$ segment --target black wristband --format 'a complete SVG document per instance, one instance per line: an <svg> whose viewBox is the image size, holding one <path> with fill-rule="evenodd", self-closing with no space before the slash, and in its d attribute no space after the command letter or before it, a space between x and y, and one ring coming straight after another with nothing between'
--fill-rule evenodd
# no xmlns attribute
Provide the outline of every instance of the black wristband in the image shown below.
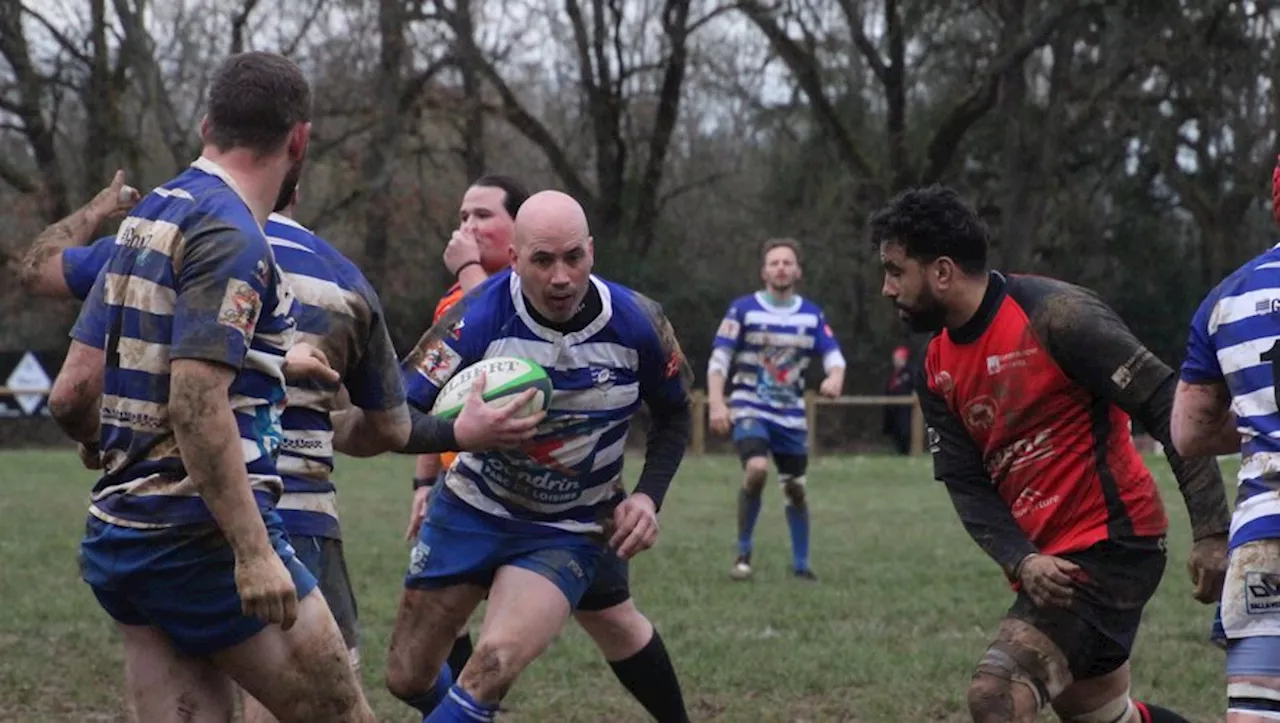
<svg viewBox="0 0 1280 723"><path fill-rule="evenodd" d="M415 477L413 481L413 490L415 491L421 488L434 486L436 479L435 477L425 478Z"/></svg>
<svg viewBox="0 0 1280 723"><path fill-rule="evenodd" d="M469 260L457 268L454 273L455 278L465 269L473 265L480 265L480 261L476 260Z"/></svg>

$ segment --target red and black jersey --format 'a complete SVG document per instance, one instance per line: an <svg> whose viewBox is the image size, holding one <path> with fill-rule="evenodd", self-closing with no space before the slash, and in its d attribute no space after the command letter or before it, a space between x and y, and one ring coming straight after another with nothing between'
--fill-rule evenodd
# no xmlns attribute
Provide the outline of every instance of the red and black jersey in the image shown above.
<svg viewBox="0 0 1280 723"><path fill-rule="evenodd" d="M1101 541L1163 536L1169 524L1155 481L1132 443L1129 413L1133 413L1166 443L1174 373L1142 345L1109 307L1087 289L1043 277L1001 275L992 271L984 300L974 317L961 328L940 332L930 341L918 384L937 479L946 482L970 535L1010 573L1027 553L1061 554L1085 549ZM1186 463L1171 456L1180 478L1208 474L1221 487L1216 465Z"/></svg>

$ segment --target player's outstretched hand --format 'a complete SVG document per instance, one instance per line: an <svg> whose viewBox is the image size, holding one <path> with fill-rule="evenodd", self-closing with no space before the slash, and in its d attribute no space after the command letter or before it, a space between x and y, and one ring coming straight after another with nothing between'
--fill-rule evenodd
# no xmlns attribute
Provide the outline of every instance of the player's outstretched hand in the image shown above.
<svg viewBox="0 0 1280 723"><path fill-rule="evenodd" d="M1084 573L1079 566L1065 559L1049 555L1033 554L1024 561L1019 572L1019 578L1023 589L1038 607L1068 607L1073 597L1073 585L1084 578Z"/></svg>
<svg viewBox="0 0 1280 723"><path fill-rule="evenodd" d="M482 396L485 385L485 375L481 372L473 383L468 397L454 424L454 432L459 448L464 451L479 451L517 447L535 435L537 426L546 415L544 409L528 416L516 417L517 413L532 401L537 393L536 389L528 389L509 401L498 403L486 403Z"/></svg>
<svg viewBox="0 0 1280 723"><path fill-rule="evenodd" d="M1194 543L1187 563L1187 567L1194 587L1193 596L1198 602L1205 604L1215 603L1221 600L1228 562L1228 537L1226 533L1202 538Z"/></svg>
<svg viewBox="0 0 1280 723"><path fill-rule="evenodd" d="M709 411L709 419L711 428L714 433L722 435L728 433L730 429L730 416L727 406L722 402L710 404Z"/></svg>
<svg viewBox="0 0 1280 723"><path fill-rule="evenodd" d="M842 387L843 379L827 377L820 383L819 393L823 396L829 398L835 398L839 397L842 391Z"/></svg>
<svg viewBox="0 0 1280 723"><path fill-rule="evenodd" d="M647 494L637 493L629 496L613 509L613 530L609 543L621 559L626 560L638 553L652 547L656 540L659 530L655 503Z"/></svg>
<svg viewBox="0 0 1280 723"><path fill-rule="evenodd" d="M123 170L117 170L109 186L101 190L90 203L98 218L102 221L125 216L142 197L138 190L125 184L125 175Z"/></svg>
<svg viewBox="0 0 1280 723"><path fill-rule="evenodd" d="M297 342L286 353L283 370L287 381L296 382L310 379L330 383L336 383L340 381L340 374L330 366L326 356L321 350L306 342Z"/></svg>
<svg viewBox="0 0 1280 723"><path fill-rule="evenodd" d="M411 507L410 520L405 532L405 540L411 542L417 539L424 519L432 487L424 486L415 490Z"/></svg>
<svg viewBox="0 0 1280 723"><path fill-rule="evenodd" d="M278 623L284 631L290 629L296 620L298 609L297 591L291 576L280 558L273 549L267 549L265 553L242 559L237 557L235 564L235 584L242 602L242 610L245 615L255 617L269 624Z"/></svg>
<svg viewBox="0 0 1280 723"><path fill-rule="evenodd" d="M461 266L470 262L479 262L480 254L476 237L472 231L459 228L454 231L444 251L443 260L450 273L456 275Z"/></svg>

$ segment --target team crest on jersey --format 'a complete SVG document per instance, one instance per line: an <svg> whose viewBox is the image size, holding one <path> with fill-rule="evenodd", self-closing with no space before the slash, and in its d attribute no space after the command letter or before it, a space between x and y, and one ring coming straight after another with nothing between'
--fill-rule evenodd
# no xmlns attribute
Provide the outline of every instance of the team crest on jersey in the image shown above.
<svg viewBox="0 0 1280 723"><path fill-rule="evenodd" d="M673 328L669 321L663 317L660 324L660 342L662 349L668 352L664 373L665 379L672 379L680 375L686 364L686 360Z"/></svg>
<svg viewBox="0 0 1280 723"><path fill-rule="evenodd" d="M737 320L730 318L724 318L717 331L717 336L733 339L737 338L741 329L741 325Z"/></svg>
<svg viewBox="0 0 1280 723"><path fill-rule="evenodd" d="M965 407L963 415L965 425L972 431L990 431L995 424L998 408L996 401L990 395L984 395L976 398Z"/></svg>
<svg viewBox="0 0 1280 723"><path fill-rule="evenodd" d="M235 329L248 336L255 324L261 308L261 300L259 295L248 282L237 279L233 279L228 282L217 318L218 323Z"/></svg>
<svg viewBox="0 0 1280 723"><path fill-rule="evenodd" d="M462 361L461 356L440 339L436 339L425 349L417 366L418 370L437 387L442 387L460 367Z"/></svg>

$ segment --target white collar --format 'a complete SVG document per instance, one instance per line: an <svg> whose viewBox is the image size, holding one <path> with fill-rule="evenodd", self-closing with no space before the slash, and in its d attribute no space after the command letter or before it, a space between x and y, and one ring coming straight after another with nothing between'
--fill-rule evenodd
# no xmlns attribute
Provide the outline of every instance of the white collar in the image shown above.
<svg viewBox="0 0 1280 723"><path fill-rule="evenodd" d="M563 342L569 344L576 344L586 340L604 328L612 318L611 292L606 284L593 274L589 278L601 297L602 312L583 329L567 334L562 333L538 323L530 313L523 296L520 278L513 270L510 277L510 291L513 304L520 319L535 335L548 342Z"/></svg>

